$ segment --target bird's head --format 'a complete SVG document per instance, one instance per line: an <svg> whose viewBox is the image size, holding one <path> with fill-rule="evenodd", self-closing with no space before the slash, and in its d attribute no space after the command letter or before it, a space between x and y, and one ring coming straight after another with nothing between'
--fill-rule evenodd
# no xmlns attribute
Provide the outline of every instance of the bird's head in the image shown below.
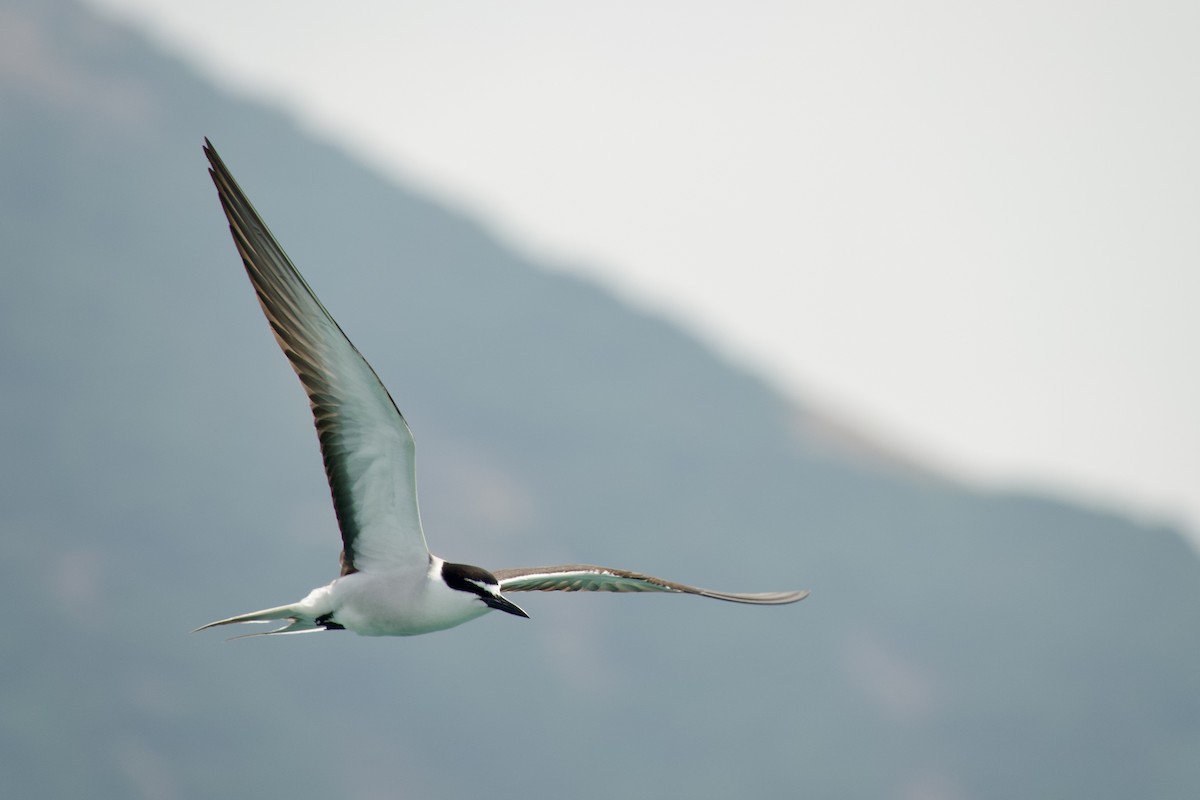
<svg viewBox="0 0 1200 800"><path fill-rule="evenodd" d="M488 571L476 566L445 562L442 566L442 577L447 586L455 590L476 595L482 603L490 608L503 611L521 617L528 618L529 616L524 610L501 595L498 580Z"/></svg>

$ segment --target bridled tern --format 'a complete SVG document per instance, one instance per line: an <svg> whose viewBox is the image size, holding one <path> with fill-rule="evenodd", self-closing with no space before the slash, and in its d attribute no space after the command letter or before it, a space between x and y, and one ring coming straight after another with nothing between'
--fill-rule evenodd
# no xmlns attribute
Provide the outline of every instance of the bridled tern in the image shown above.
<svg viewBox="0 0 1200 800"><path fill-rule="evenodd" d="M311 405L343 544L340 576L298 602L214 621L196 630L237 623L286 621L285 626L253 636L347 629L362 635L415 635L454 627L496 609L521 617L529 616L502 593L529 591L588 591L685 593L740 603L775 605L802 601L808 591L743 594L711 591L622 569L580 565L504 569L492 572L476 566L446 562L428 551L419 515L415 479L415 445L409 426L379 378L315 295L256 212L208 140L203 148L235 243L277 341L299 377Z"/></svg>

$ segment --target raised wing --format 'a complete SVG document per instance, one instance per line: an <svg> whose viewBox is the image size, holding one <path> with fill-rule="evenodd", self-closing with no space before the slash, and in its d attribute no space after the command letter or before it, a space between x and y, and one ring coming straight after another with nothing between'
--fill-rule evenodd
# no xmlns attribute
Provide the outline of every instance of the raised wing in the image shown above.
<svg viewBox="0 0 1200 800"><path fill-rule="evenodd" d="M507 569L494 571L502 592L537 591L581 591L685 593L733 602L752 604L775 605L798 602L808 596L808 591L753 593L733 593L714 591L671 581L627 570L589 565L561 565L557 566Z"/></svg>
<svg viewBox="0 0 1200 800"><path fill-rule="evenodd" d="M342 574L380 567L427 564L429 556L420 521L415 483L415 445L410 429L380 379L317 298L254 209L208 140L203 148L236 245L276 339L300 379L310 401L343 542Z"/></svg>

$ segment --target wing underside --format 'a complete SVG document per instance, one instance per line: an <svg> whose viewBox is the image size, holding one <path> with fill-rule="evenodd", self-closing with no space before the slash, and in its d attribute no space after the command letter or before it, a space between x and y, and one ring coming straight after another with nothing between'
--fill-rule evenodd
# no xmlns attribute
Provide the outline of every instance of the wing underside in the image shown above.
<svg viewBox="0 0 1200 800"><path fill-rule="evenodd" d="M210 171L242 261L276 339L300 379L311 406L343 542L342 575L376 564L412 564L429 557L421 526L416 495L414 442L409 428L383 384L306 283L246 197L207 139L204 149L211 165Z"/></svg>
<svg viewBox="0 0 1200 800"><path fill-rule="evenodd" d="M541 591L661 592L690 594L733 602L763 605L779 605L797 602L809 595L808 591L753 593L735 593L714 591L622 569L579 564L542 567L503 569L494 572L502 592Z"/></svg>

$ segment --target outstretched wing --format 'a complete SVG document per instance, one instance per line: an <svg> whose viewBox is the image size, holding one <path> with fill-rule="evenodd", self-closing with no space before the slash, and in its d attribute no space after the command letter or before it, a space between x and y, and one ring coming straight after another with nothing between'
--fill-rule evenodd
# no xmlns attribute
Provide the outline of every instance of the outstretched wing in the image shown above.
<svg viewBox="0 0 1200 800"><path fill-rule="evenodd" d="M427 563L429 555L420 522L415 481L415 445L410 429L381 381L311 290L250 203L208 140L203 148L237 248L276 339L300 379L310 401L343 542L342 575L369 568Z"/></svg>
<svg viewBox="0 0 1200 800"><path fill-rule="evenodd" d="M777 605L797 602L808 596L808 591L753 593L734 593L714 591L667 580L627 570L589 565L561 565L557 566L505 569L494 571L502 592L537 591L667 592L693 594L732 602L767 605Z"/></svg>

